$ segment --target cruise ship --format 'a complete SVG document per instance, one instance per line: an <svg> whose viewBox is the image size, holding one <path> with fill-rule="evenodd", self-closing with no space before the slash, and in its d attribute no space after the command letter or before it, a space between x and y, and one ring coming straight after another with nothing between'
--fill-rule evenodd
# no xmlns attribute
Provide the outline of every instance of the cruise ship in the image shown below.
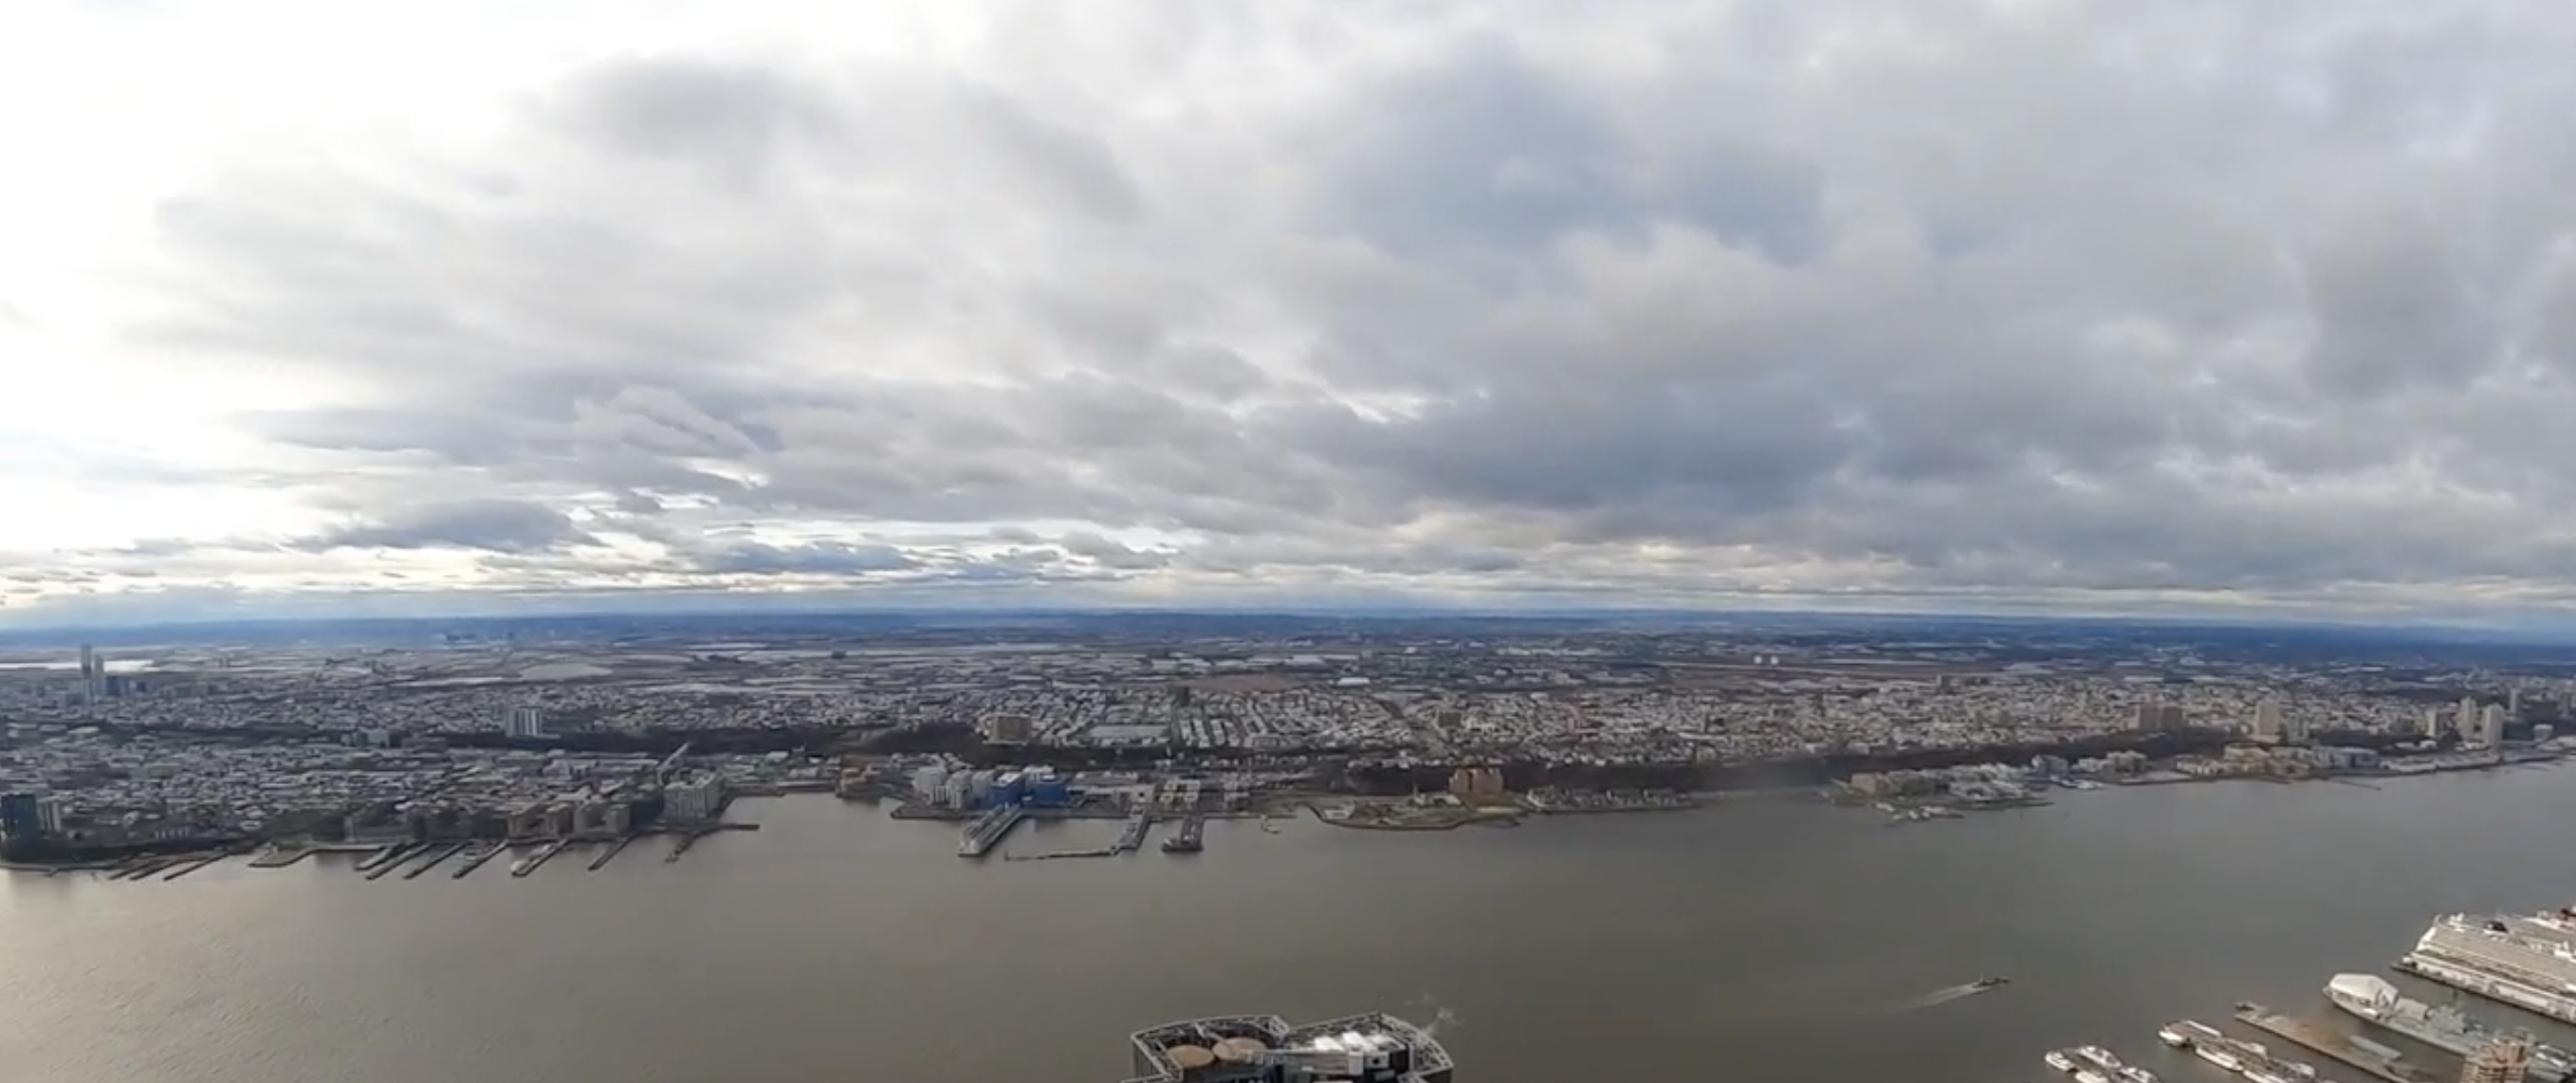
<svg viewBox="0 0 2576 1083"><path fill-rule="evenodd" d="M2500 1034L2448 1005L2434 1006L2403 996L2394 984L2371 974L2337 974L2324 989L2334 1006L2368 1021L2447 1052L2468 1057ZM2526 1071L2536 1083L2560 1083L2576 1070L2576 1057L2551 1046L2534 1044Z"/></svg>
<svg viewBox="0 0 2576 1083"><path fill-rule="evenodd" d="M2414 949L2396 963L2400 969L2562 1022L2576 1023L2576 949L2554 941L2519 935L2505 921L2453 915L2438 919L2428 928Z"/></svg>
<svg viewBox="0 0 2576 1083"><path fill-rule="evenodd" d="M1137 1075L1126 1083L1371 1083L1453 1083L1451 1057L1430 1031L1385 1013L1367 1013L1296 1026L1275 1015L1220 1016L1171 1022L1136 1032L1130 1037Z"/></svg>

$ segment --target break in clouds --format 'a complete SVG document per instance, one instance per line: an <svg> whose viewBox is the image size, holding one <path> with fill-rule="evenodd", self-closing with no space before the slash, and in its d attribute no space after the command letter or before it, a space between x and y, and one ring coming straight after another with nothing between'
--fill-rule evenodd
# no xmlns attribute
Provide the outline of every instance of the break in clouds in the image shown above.
<svg viewBox="0 0 2576 1083"><path fill-rule="evenodd" d="M909 600L1216 602L1373 598L1659 604L1828 595L1904 603L2488 605L2559 603L2576 562L2576 8L2514 3L1538 2L1375 4L1249 0L1110 5L939 1L902 13L754 3L660 5L690 40L586 51L577 23L511 4L445 38L457 120L273 117L130 207L138 246L93 283L109 334L48 343L55 315L27 298L0 306L21 337L195 385L241 378L275 393L205 412L203 446L135 454L62 444L45 464L89 488L256 494L274 522L210 530L182 516L0 558L11 611L296 592L812 590ZM478 40L558 34L542 65L476 65ZM92 15L147 32L153 8ZM66 86L47 109L78 115L86 89Z"/></svg>

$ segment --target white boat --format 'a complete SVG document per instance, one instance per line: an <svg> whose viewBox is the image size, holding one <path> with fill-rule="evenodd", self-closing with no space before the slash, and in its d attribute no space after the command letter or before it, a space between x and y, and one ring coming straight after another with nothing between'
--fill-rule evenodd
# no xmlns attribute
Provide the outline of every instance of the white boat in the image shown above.
<svg viewBox="0 0 2576 1083"><path fill-rule="evenodd" d="M2292 1083L2292 1081L2263 1068L2246 1068L2243 1072L2245 1079L2251 1083Z"/></svg>
<svg viewBox="0 0 2576 1083"><path fill-rule="evenodd" d="M2113 1083L2108 1077L2098 1072L2088 1068L2080 1068L2073 1074L2078 1083Z"/></svg>
<svg viewBox="0 0 2576 1083"><path fill-rule="evenodd" d="M2166 1045L2179 1048L2190 1044L2190 1040L2181 1032L2171 1025L2158 1028L2156 1035Z"/></svg>
<svg viewBox="0 0 2576 1083"><path fill-rule="evenodd" d="M2115 1073L2123 1083L2159 1083L2158 1079L2152 1072L2139 1067L2128 1065L2122 1065Z"/></svg>
<svg viewBox="0 0 2576 1083"><path fill-rule="evenodd" d="M2076 1056L2106 1073L2118 1073L2125 1065L2114 1055L2104 1048L2094 1045L2084 1045L2075 1048Z"/></svg>
<svg viewBox="0 0 2576 1083"><path fill-rule="evenodd" d="M2204 1044L2195 1044L2194 1049L2195 1054L2205 1061L2231 1072L2241 1072L2244 1067L2241 1061L2229 1052Z"/></svg>
<svg viewBox="0 0 2576 1083"><path fill-rule="evenodd" d="M2064 1050L2048 1052L2043 1059L2050 1067L2063 1071L2074 1071L2077 1066L2071 1057Z"/></svg>

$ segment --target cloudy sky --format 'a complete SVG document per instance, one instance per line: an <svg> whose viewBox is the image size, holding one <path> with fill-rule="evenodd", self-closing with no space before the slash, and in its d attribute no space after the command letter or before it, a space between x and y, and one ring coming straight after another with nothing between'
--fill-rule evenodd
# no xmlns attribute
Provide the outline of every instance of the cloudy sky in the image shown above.
<svg viewBox="0 0 2576 1083"><path fill-rule="evenodd" d="M1745 0L786 2L782 0L10 0L0 16L0 409L0 616L9 620L529 597L702 598L712 590L829 600L1209 604L1325 599L1665 605L1815 598L1911 605L2473 607L2546 612L2576 588L2576 6L2476 0Z"/></svg>

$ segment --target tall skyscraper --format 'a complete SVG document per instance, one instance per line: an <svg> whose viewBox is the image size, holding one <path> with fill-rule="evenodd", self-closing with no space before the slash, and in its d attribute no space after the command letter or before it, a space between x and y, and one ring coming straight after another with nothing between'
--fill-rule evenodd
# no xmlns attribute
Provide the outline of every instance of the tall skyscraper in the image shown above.
<svg viewBox="0 0 2576 1083"><path fill-rule="evenodd" d="M84 705L94 705L99 695L102 671L94 646L84 645L79 648L79 673L81 685L81 700Z"/></svg>
<svg viewBox="0 0 2576 1083"><path fill-rule="evenodd" d="M2502 747L2507 712L2502 705L2488 704L2480 711L2476 740L2490 747Z"/></svg>
<svg viewBox="0 0 2576 1083"><path fill-rule="evenodd" d="M2463 696L2459 702L2454 719L2455 733L2463 740L2476 740L2476 728L2478 717L2478 705L2474 696Z"/></svg>
<svg viewBox="0 0 2576 1083"><path fill-rule="evenodd" d="M2437 738L2441 733L2443 728L2442 715L2438 708L2429 707L2424 710L2421 723L2421 735L2428 738Z"/></svg>

